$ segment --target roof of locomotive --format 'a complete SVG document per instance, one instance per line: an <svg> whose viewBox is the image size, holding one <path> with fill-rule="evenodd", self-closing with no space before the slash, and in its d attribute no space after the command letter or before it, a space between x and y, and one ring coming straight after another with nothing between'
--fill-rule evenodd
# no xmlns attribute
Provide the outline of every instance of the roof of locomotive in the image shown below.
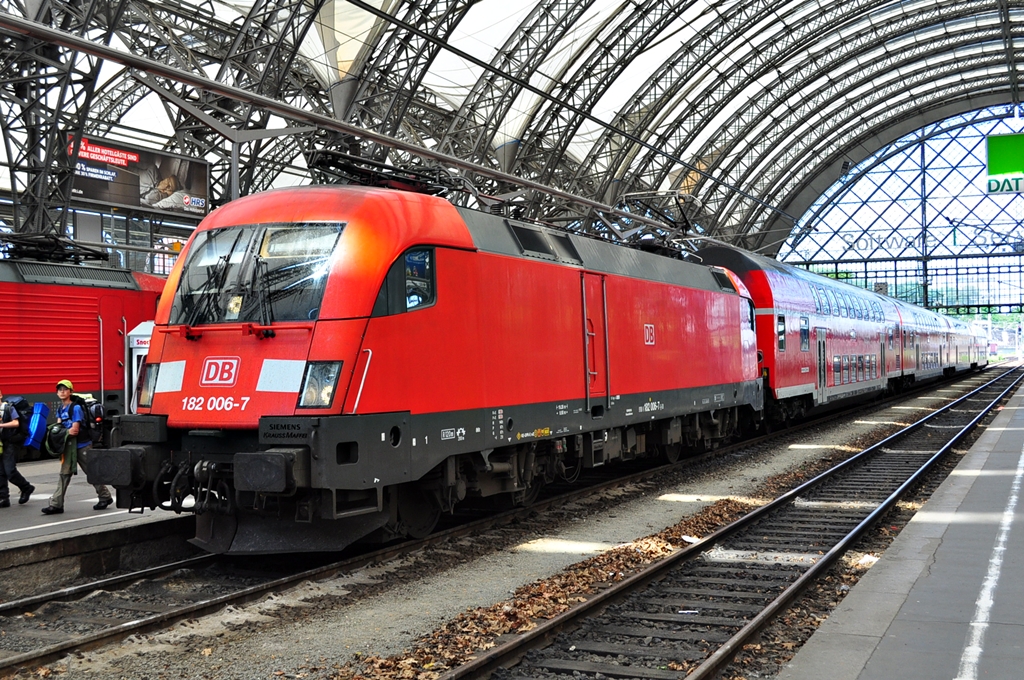
<svg viewBox="0 0 1024 680"><path fill-rule="evenodd" d="M348 228L367 228L392 241L402 241L407 238L420 242L464 248L474 248L473 244L455 207L446 200L426 194L379 188L347 185L320 185L277 189L234 200L217 209L204 219L196 231L241 225L287 223L345 222Z"/></svg>
<svg viewBox="0 0 1024 680"><path fill-rule="evenodd" d="M749 293L738 277L731 278L725 273L720 276L704 265L647 252L596 238L566 232L534 224L465 208L457 208L467 225L477 247L480 251L530 259L537 259L584 268L588 270L698 289L739 293L749 297Z"/></svg>
<svg viewBox="0 0 1024 680"><path fill-rule="evenodd" d="M748 294L739 279L731 280L725 275L717 276L706 266L661 256L488 213L456 207L444 199L420 193L350 185L326 185L273 190L232 201L208 215L196 232L232 226L260 224L344 222L345 232L332 277L378 281L392 261L407 248L426 245L482 251L525 259L545 260L557 264L700 289ZM172 285L177 286L177 269L172 275ZM331 307L325 299L325 313Z"/></svg>
<svg viewBox="0 0 1024 680"><path fill-rule="evenodd" d="M76 264L46 262L30 260L6 259L0 261L0 282L79 286L128 290L149 290L159 292L163 286L163 278L150 275L134 273L130 270L117 268L88 266Z"/></svg>

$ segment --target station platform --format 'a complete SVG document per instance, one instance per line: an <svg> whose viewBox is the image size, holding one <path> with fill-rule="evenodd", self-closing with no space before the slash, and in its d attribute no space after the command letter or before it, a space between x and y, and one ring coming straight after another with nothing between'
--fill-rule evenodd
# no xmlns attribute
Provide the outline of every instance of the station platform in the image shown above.
<svg viewBox="0 0 1024 680"><path fill-rule="evenodd" d="M62 587L79 578L108 572L115 569L146 566L147 560L199 551L185 542L194 535L195 519L191 514L178 516L163 511L129 512L112 505L101 511L94 510L97 499L94 487L88 483L83 469L73 477L65 497L64 513L50 516L41 514L56 486L59 472L59 460L46 459L18 463L18 469L35 488L29 502L23 505L17 503L20 493L16 486L10 485L11 507L0 509L0 571L5 575L0 581L0 602L25 595L30 584L35 588L43 562L52 588Z"/></svg>
<svg viewBox="0 0 1024 680"><path fill-rule="evenodd" d="M119 525L130 524L144 524L160 520L163 513L148 511L142 515L117 508L113 505L101 511L93 510L93 506L98 500L93 486L87 483L85 472L80 467L77 475L73 476L65 497L65 513L57 515L44 515L41 510L49 504L49 499L56 487L60 465L56 459L19 462L18 470L36 488L28 503L21 505L17 503L20 493L17 487L9 484L11 508L0 508L0 550L4 550L26 543L35 543L56 538L65 534L97 531L108 531Z"/></svg>
<svg viewBox="0 0 1024 680"><path fill-rule="evenodd" d="M938 490L777 677L781 680L850 680L1018 678L1024 675L1024 518L1024 504L1019 497L1024 476L1024 388L1011 399Z"/></svg>

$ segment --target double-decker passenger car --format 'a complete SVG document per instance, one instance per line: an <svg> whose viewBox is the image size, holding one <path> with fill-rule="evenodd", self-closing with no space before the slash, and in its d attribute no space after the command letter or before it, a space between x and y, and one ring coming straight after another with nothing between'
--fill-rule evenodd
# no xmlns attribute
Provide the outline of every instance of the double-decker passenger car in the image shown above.
<svg viewBox="0 0 1024 680"><path fill-rule="evenodd" d="M763 400L750 295L737 277L723 269L676 260L454 206L441 198L399 191L336 186L279 190L234 201L208 216L184 248L160 302L136 414L117 418L114 449L94 454L88 479L116 486L118 508L156 507L197 513L197 543L211 552L333 551L365 536L424 535L441 515L466 499L499 496L526 503L546 481L574 478L581 469L642 455L677 457L684 446L705 446L758 423Z"/></svg>
<svg viewBox="0 0 1024 680"><path fill-rule="evenodd" d="M758 342L766 384L766 419L772 423L784 423L822 405L870 393L898 390L914 382L987 364L986 340L963 322L860 288L744 251L716 246L699 251L703 263L727 267L740 277L752 295L756 309Z"/></svg>

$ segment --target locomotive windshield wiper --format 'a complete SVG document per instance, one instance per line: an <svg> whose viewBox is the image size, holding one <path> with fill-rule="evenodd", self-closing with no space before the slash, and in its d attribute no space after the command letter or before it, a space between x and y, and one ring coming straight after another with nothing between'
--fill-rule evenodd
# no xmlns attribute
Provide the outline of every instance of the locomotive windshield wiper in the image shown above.
<svg viewBox="0 0 1024 680"><path fill-rule="evenodd" d="M257 295L259 302L260 323L264 326L269 326L274 321L273 308L273 303L271 297L271 287L269 278L269 265L265 259L254 253L255 266L254 269L254 277L257 284Z"/></svg>
<svg viewBox="0 0 1024 680"><path fill-rule="evenodd" d="M230 259L244 231L239 230L235 237L231 247L225 254L219 257L216 264L207 268L207 277L202 286L195 290L195 295L202 295L200 302L194 305L185 325L190 327L201 322L209 322L217 305L217 300L227 278L227 274L230 268Z"/></svg>
<svg viewBox="0 0 1024 680"><path fill-rule="evenodd" d="M194 298L198 295L198 299L193 306L191 312L185 322L185 326L194 326L199 322L207 320L215 306L216 293L227 269L228 254L221 257L216 265L208 268L206 280L192 294Z"/></svg>

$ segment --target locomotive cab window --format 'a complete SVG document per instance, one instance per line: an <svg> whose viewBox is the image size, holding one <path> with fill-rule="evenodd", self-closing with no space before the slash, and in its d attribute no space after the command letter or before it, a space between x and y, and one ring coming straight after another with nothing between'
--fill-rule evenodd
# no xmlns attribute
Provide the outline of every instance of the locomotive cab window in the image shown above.
<svg viewBox="0 0 1024 680"><path fill-rule="evenodd" d="M172 304L170 323L190 326L234 322L252 322L268 325L275 321L305 321L318 319L333 254L345 225L341 223L277 223L271 224L232 226L198 233L189 249Z"/></svg>
<svg viewBox="0 0 1024 680"><path fill-rule="evenodd" d="M406 308L411 309L428 305L434 301L434 286L432 262L432 254L430 250L416 250L408 252L404 257L405 265L405 286Z"/></svg>
<svg viewBox="0 0 1024 680"><path fill-rule="evenodd" d="M778 347L779 351L785 351L786 345L786 323L784 315L779 315L777 321L777 325Z"/></svg>
<svg viewBox="0 0 1024 680"><path fill-rule="evenodd" d="M434 252L432 248L417 248L406 252L397 259L391 267L379 292L372 313L373 317L393 315L430 306L436 301L436 283L433 264Z"/></svg>

